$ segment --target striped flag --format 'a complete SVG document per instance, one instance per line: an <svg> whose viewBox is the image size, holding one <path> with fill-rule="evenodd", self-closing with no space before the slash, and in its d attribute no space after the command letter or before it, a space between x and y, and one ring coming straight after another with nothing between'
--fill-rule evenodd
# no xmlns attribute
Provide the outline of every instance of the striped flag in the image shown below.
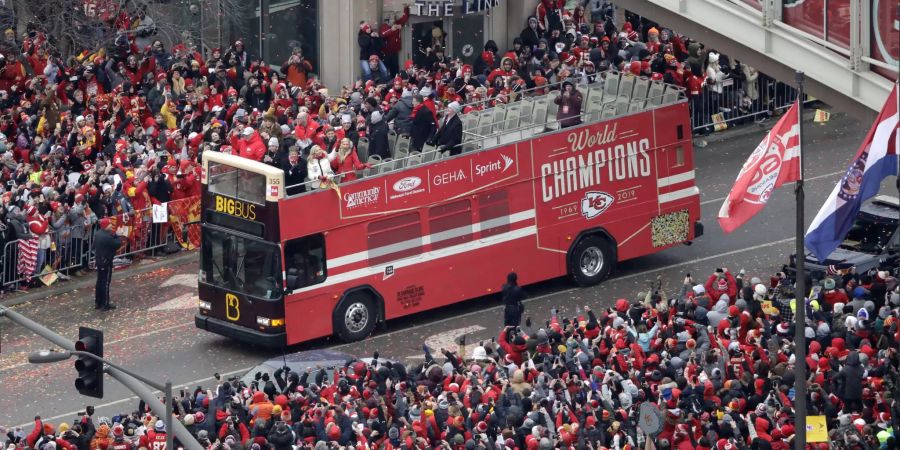
<svg viewBox="0 0 900 450"><path fill-rule="evenodd" d="M840 181L837 184L812 222L805 237L805 245L821 263L831 254L844 239L851 227L863 202L878 193L882 180L889 176L898 174L898 151L900 136L898 132L898 91L896 83L879 115Z"/></svg>
<svg viewBox="0 0 900 450"><path fill-rule="evenodd" d="M762 209L768 201L773 190L787 183L800 180L800 124L798 103L795 102L770 131L749 157L738 175L734 185L719 211L718 221L725 233L730 233L744 224Z"/></svg>

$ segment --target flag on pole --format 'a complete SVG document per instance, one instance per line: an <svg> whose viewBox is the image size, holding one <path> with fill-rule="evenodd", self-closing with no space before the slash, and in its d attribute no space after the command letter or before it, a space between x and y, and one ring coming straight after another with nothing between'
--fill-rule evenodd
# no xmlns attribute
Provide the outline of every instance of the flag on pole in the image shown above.
<svg viewBox="0 0 900 450"><path fill-rule="evenodd" d="M897 129L898 125L897 86L896 83L878 117L866 136L860 148L843 176L837 184L810 225L805 237L805 245L821 263L834 251L849 231L862 203L879 191L881 181L889 175L897 175L898 171L897 140L899 139Z"/></svg>
<svg viewBox="0 0 900 450"><path fill-rule="evenodd" d="M786 183L797 181L800 176L800 124L798 103L795 103L770 131L748 158L738 175L734 185L719 211L718 221L724 232L729 233L740 227L761 210L769 200L772 191Z"/></svg>

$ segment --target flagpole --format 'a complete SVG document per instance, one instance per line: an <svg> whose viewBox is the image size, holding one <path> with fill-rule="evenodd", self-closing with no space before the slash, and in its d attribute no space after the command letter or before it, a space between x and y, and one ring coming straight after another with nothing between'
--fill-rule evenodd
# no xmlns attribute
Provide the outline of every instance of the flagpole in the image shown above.
<svg viewBox="0 0 900 450"><path fill-rule="evenodd" d="M794 450L806 450L806 385L807 377L805 325L805 302L806 288L804 230L804 203L803 126L803 102L805 74L801 71L796 71L796 79L798 88L797 101L799 153L799 175L796 185L795 195L796 199L796 227L795 246L796 284L795 299L795 361L794 365L795 377L795 398L794 402L795 410L795 427Z"/></svg>

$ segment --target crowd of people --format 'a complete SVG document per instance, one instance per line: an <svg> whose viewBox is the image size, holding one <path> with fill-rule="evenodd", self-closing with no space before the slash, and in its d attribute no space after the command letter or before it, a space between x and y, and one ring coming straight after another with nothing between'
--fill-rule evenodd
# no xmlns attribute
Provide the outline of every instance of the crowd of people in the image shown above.
<svg viewBox="0 0 900 450"><path fill-rule="evenodd" d="M20 40L8 29L0 61L0 234L4 288L24 289L38 283L37 275L65 268L59 277L86 269L91 247L87 245L100 218L115 216L134 229L149 224L149 206L199 195L199 158L203 151L230 153L280 167L284 169L289 195L356 179L356 172L371 166L355 152L361 136L369 139L368 154L390 157L389 130L410 135L410 150L419 151L428 143L452 155L461 151L462 127L458 115L543 92L555 83L595 81L600 72L612 69L685 87L697 115L710 103L727 105L720 86L729 78L743 86L737 92L751 101L757 97L758 73L661 26L631 14L619 27L614 23L612 6L604 1L589 1L568 11L563 0L543 0L520 34L504 52L489 40L471 65L449 54L440 43L422 50L428 57L419 64L397 62L399 32L407 23L408 13L376 28L364 22L359 28L360 63L365 69L357 84L329 91L315 75L315 69L299 48L277 70L252 55L241 40L205 55L180 43L168 49L159 39L140 49L135 39L152 40L144 33L130 33L128 28L141 21L114 20L115 39L109 47L62 60L50 37L33 24ZM580 122L581 97L569 84L556 101L562 127ZM166 241L156 229L128 242L129 250L146 248L146 240Z"/></svg>
<svg viewBox="0 0 900 450"><path fill-rule="evenodd" d="M699 281L687 276L679 288L668 290L656 283L631 298L598 300L613 307L569 307L568 316L556 310L541 324L505 325L493 339L457 349L433 349L423 346L424 362L405 364L383 359L377 352L365 361L354 359L335 369L312 368L298 374L287 367L246 378L217 379L215 385L182 392L172 405L180 421L207 450L371 449L536 450L563 449L788 450L800 431L794 427L797 414L826 417L828 442L810 442L806 448L873 450L897 448L900 384L900 291L897 267L883 267L868 273L838 272L818 283L801 307L806 309L805 340L794 341L795 291L784 273L762 279L721 269ZM165 450L166 427L142 402L134 413L99 418L90 407L70 423L51 424L36 417L34 430L7 430L7 449L134 450ZM807 411L796 411L795 365L807 366ZM649 403L659 411L659 427L649 430L637 413ZM805 361L796 360L798 345L808 350Z"/></svg>

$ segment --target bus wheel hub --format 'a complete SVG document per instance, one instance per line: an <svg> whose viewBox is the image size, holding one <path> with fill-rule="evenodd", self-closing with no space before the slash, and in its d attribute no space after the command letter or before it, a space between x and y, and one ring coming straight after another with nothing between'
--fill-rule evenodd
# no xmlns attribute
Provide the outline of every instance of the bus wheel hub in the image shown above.
<svg viewBox="0 0 900 450"><path fill-rule="evenodd" d="M368 320L368 309L361 303L353 303L347 310L345 314L345 325L349 331L356 333L361 331L366 327Z"/></svg>
<svg viewBox="0 0 900 450"><path fill-rule="evenodd" d="M603 256L599 249L595 247L590 247L583 252L581 260L581 269L584 274L588 276L594 276L601 271L603 264Z"/></svg>

